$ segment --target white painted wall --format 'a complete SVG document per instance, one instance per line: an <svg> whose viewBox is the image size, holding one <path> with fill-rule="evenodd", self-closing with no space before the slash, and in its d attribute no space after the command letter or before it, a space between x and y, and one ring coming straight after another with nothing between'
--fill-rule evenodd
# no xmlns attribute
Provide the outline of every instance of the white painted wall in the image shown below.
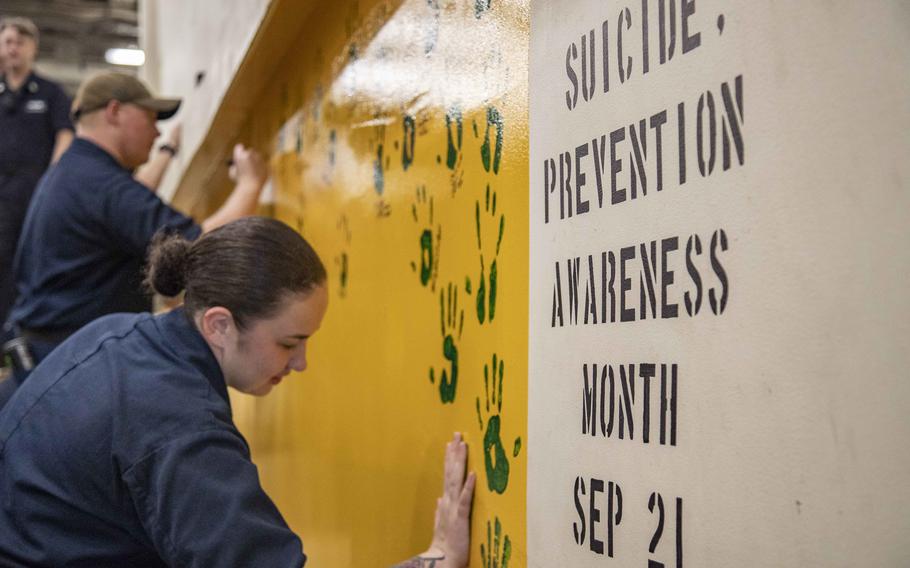
<svg viewBox="0 0 910 568"><path fill-rule="evenodd" d="M528 557L530 566L653 566L902 567L910 565L910 322L910 80L910 8L906 2L699 0L648 0L650 67L644 74L642 1L532 2L530 73L530 296L528 490ZM661 285L657 287L657 317L641 318L643 267L640 244L657 241L657 272L673 271L665 281L667 302L677 306L679 317L661 316ZM678 364L677 443L660 444L660 363ZM569 153L571 214L560 215L560 182L549 195L549 222L545 222L547 162ZM645 118L647 193L631 200L632 145L630 127ZM635 363L634 435L618 436L619 406L625 407L618 366ZM708 288L723 288L710 260L712 236L723 229L728 244L715 254L729 281L727 305L719 316L711 312ZM700 313L688 317L683 295L697 291L685 258L691 234L700 236L703 253L692 258L704 286ZM713 95L717 148L713 173L703 176L698 167L698 108L703 103L703 149L709 147L711 99ZM675 56L659 64L659 6L676 6ZM598 364L595 431L584 433L584 365ZM594 30L595 84L588 97L581 94L582 37ZM602 320L602 285L610 286L612 268L602 269L602 253L615 255L616 322ZM732 164L724 169L722 143L733 121L741 122L745 149L742 165L731 146ZM644 383L640 363L658 363L657 376L650 380L650 440L643 440ZM571 324L567 260L579 257L578 325ZM599 381L604 363L615 369L614 427L600 426L601 409L610 414L609 381ZM721 85L733 92L742 76L742 109L731 122ZM556 266L560 273L565 326L552 326ZM679 104L684 102L687 180L680 182ZM578 54L569 61L579 81L577 105L570 110L565 93L575 94L565 65L573 42ZM681 5L692 10L687 33L701 43L683 54ZM604 93L603 30L608 32L609 91ZM596 299L596 325L586 313L589 279ZM652 116L666 110L660 150ZM620 164L615 188L626 196L613 204L612 162ZM675 236L679 248L662 259L661 242ZM622 295L635 317L618 321ZM614 484L610 516L610 481L622 488L621 518ZM605 154L599 177L592 139ZM657 191L658 152L662 157L663 188ZM619 273L622 248L634 256ZM662 496L663 508L651 502L653 491ZM587 202L591 210L578 214L577 203ZM619 280L629 278L630 289L623 294ZM603 205L598 201L598 176L603 186Z"/></svg>
<svg viewBox="0 0 910 568"><path fill-rule="evenodd" d="M172 163L159 191L165 199L171 196L189 160L203 139L220 104L268 8L270 0L143 0L140 4L140 42L148 57L140 75L162 96L178 96L183 98L183 106L176 118L182 125L182 148L177 160ZM196 85L196 75L202 71L206 75L200 84ZM162 131L169 123L162 123Z"/></svg>

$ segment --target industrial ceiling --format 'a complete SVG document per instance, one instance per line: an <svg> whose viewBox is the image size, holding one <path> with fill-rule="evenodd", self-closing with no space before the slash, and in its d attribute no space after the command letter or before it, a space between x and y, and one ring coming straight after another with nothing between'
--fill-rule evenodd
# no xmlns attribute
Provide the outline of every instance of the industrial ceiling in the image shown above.
<svg viewBox="0 0 910 568"><path fill-rule="evenodd" d="M138 0L1 0L0 5L0 16L21 16L30 18L40 29L40 44L36 66L41 73L59 82L72 96L81 81L87 74L104 69L115 69L127 72L134 72L136 68L109 65L105 60L105 51L110 48L138 47Z"/></svg>

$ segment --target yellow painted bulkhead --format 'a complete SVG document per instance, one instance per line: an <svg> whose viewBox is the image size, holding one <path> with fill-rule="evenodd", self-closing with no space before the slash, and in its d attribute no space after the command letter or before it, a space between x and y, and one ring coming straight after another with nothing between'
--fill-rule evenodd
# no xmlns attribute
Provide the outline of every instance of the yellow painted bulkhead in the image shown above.
<svg viewBox="0 0 910 568"><path fill-rule="evenodd" d="M413 0L402 2L363 0L333 3L331 9L295 8L292 2L275 2L247 61L269 54L270 29L300 13L305 20L269 78L241 89L256 92L240 135L270 156L274 202L263 209L299 230L318 250L329 272L330 307L322 328L309 343L309 370L292 376L264 400L234 395L235 420L249 440L264 485L304 544L314 566L383 566L424 550L431 539L435 498L441 491L443 448L453 431L463 431L470 446L469 467L479 474L472 523L472 566L526 565L528 226L528 67L529 14L526 2ZM183 187L175 202L195 203L194 214L204 214L216 199L191 197ZM221 108L231 108L231 90Z"/></svg>

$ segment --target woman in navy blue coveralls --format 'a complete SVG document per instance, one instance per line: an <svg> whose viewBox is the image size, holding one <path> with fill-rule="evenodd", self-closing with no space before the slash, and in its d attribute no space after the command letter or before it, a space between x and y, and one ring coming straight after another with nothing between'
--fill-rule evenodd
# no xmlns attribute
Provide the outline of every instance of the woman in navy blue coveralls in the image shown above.
<svg viewBox="0 0 910 568"><path fill-rule="evenodd" d="M291 372L305 370L307 341L319 328L328 304L325 269L313 249L295 231L275 220L252 217L229 223L191 243L178 236L163 237L153 246L148 280L158 293L173 296L186 289L184 307L162 315L118 314L103 317L80 330L43 361L0 413L0 566L185 566L264 567L302 566L306 560L301 543L262 488L246 442L233 423L227 387L262 397ZM470 509L475 474L465 476L466 448L458 433L447 448L443 497L438 502L431 549L399 566L461 567L467 565Z"/></svg>

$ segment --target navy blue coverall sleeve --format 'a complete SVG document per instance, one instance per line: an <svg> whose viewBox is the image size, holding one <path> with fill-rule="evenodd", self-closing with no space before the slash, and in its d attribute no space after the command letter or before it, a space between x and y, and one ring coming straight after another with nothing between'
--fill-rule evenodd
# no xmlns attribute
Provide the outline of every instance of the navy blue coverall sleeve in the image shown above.
<svg viewBox="0 0 910 568"><path fill-rule="evenodd" d="M288 527L274 504L261 487L256 466L251 462L245 441L237 434L224 429L211 429L178 437L132 465L122 474L146 531L162 559L171 566L192 567L301 567L306 561L300 540Z"/></svg>

